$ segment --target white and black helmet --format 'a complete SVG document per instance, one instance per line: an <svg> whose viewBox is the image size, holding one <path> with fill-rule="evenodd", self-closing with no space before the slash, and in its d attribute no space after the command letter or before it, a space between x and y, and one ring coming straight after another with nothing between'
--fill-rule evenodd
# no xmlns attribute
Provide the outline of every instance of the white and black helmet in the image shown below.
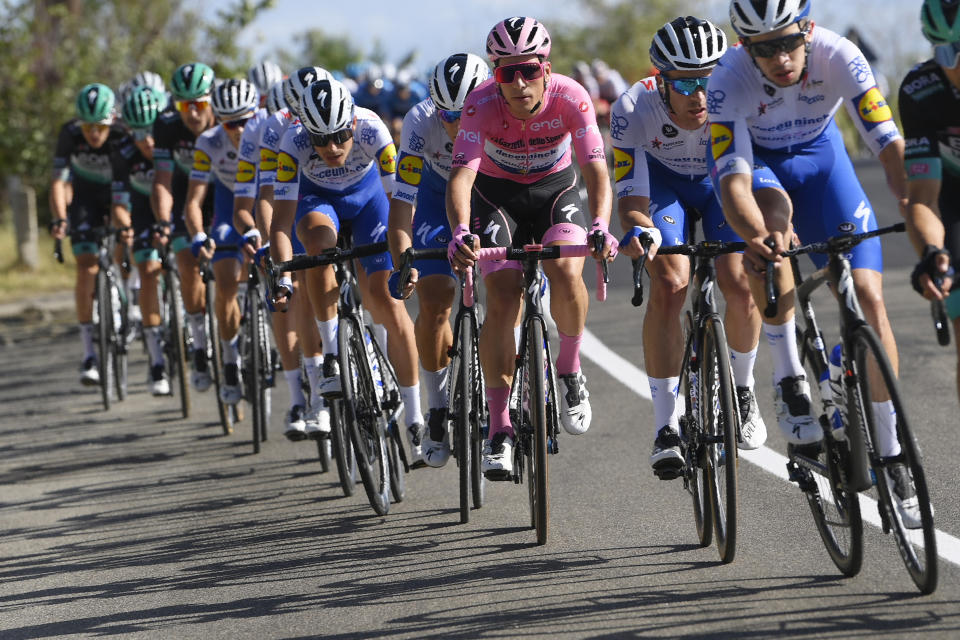
<svg viewBox="0 0 960 640"><path fill-rule="evenodd" d="M353 98L348 89L341 82L331 79L324 79L309 85L301 96L300 109L300 119L309 132L320 135L330 134L351 127L354 116L354 103Z"/></svg>
<svg viewBox="0 0 960 640"><path fill-rule="evenodd" d="M326 79L332 79L331 74L323 68L311 66L301 68L289 76L284 82L283 90L285 99L288 106L296 112L299 108L301 96L307 87L314 82Z"/></svg>
<svg viewBox="0 0 960 640"><path fill-rule="evenodd" d="M265 106L268 112L272 114L284 108L288 107L284 94L284 87L285 81L280 81L273 84L267 92Z"/></svg>
<svg viewBox="0 0 960 640"><path fill-rule="evenodd" d="M468 53L457 53L444 59L435 67L429 83L429 94L437 108L446 111L460 111L468 94L477 86L489 77L489 69L486 63L478 56Z"/></svg>
<svg viewBox="0 0 960 640"><path fill-rule="evenodd" d="M268 61L264 61L250 68L247 73L247 78L256 88L261 95L265 95L273 85L283 79L283 73L280 67L275 63Z"/></svg>
<svg viewBox="0 0 960 640"><path fill-rule="evenodd" d="M808 17L810 10L810 0L731 0L729 14L731 24L738 35L742 37L750 37L764 34L785 27Z"/></svg>
<svg viewBox="0 0 960 640"><path fill-rule="evenodd" d="M660 28L654 36L650 49L651 63L661 71L679 71L709 69L714 67L727 48L727 39L723 31L709 21L688 16L679 17Z"/></svg>
<svg viewBox="0 0 960 640"><path fill-rule="evenodd" d="M131 89L143 86L147 86L157 90L161 93L166 93L165 83L160 75L151 71L141 71L134 76L129 82Z"/></svg>
<svg viewBox="0 0 960 640"><path fill-rule="evenodd" d="M212 107L216 116L222 120L228 120L248 112L256 110L259 105L259 96L253 84L244 79L228 79L215 88L212 94Z"/></svg>

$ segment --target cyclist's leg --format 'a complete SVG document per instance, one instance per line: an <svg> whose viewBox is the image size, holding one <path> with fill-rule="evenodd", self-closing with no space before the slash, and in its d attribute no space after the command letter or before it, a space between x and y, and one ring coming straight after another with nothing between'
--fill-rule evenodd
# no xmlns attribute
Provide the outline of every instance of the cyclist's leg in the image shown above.
<svg viewBox="0 0 960 640"><path fill-rule="evenodd" d="M303 394L300 361L300 349L298 329L306 309L306 318L314 333L318 330L312 320L309 299L302 299L306 294L306 287L301 285L301 272L293 273L294 294L290 300L288 313L271 313L272 326L276 345L290 396L288 410L285 417L285 435L292 440L301 440L306 429L306 414L307 400ZM292 228L291 239L294 254L303 254L305 250Z"/></svg>
<svg viewBox="0 0 960 640"><path fill-rule="evenodd" d="M151 246L150 230L135 240L133 254L141 284L140 305L141 309L144 335L150 358L150 368L149 387L152 395L166 395L170 393L169 382L166 376L158 287L161 265L158 251Z"/></svg>
<svg viewBox="0 0 960 640"><path fill-rule="evenodd" d="M221 387L221 398L225 404L236 404L242 399L243 391L241 379L241 358L239 348L239 334L241 314L237 296L242 260L242 254L239 248L243 241L241 236L233 227L227 212L233 209L226 204L233 201L226 197L224 205L215 218L212 230L212 235L218 246L211 261L216 284L214 301L222 353L224 383ZM228 190L217 184L218 205L221 193L229 194ZM228 245L236 247L235 249L221 248Z"/></svg>
<svg viewBox="0 0 960 640"><path fill-rule="evenodd" d="M94 344L93 303L98 269L98 246L94 236L89 229L70 232L71 246L76 262L75 298L76 310L83 348L83 359L81 367L81 383L87 385L99 385L99 374L96 364L97 356Z"/></svg>

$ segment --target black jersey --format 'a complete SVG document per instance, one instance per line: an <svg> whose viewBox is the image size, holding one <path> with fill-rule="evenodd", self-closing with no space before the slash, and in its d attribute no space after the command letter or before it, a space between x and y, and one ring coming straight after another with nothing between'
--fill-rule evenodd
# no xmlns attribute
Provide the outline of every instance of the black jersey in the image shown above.
<svg viewBox="0 0 960 640"><path fill-rule="evenodd" d="M84 223L94 226L100 226L102 217L109 214L111 199L112 165L111 156L121 146L129 142L130 138L119 124L111 125L109 136L104 144L97 149L90 146L83 134L80 120L71 120L61 127L53 162L53 178L71 182L74 196L66 209L72 228Z"/></svg>
<svg viewBox="0 0 960 640"><path fill-rule="evenodd" d="M161 171L172 171L172 180L171 187L173 199L172 220L176 232L186 231L183 221L183 214L190 175L194 160L194 148L196 137L182 121L178 112L171 107L160 114L154 124L153 131L155 143L154 156L155 169ZM213 189L209 189L203 205L204 223L205 227L212 218L213 204Z"/></svg>
<svg viewBox="0 0 960 640"><path fill-rule="evenodd" d="M899 106L905 140L905 157L908 180L924 179L941 180L939 206L946 232L946 247L953 257L954 266L960 270L960 89L952 85L939 65L933 59L915 66L902 81L899 94Z"/></svg>
<svg viewBox="0 0 960 640"><path fill-rule="evenodd" d="M130 141L116 150L112 157L113 175L113 202L125 206L131 213L131 225L137 235L150 227L155 222L150 200L154 173L153 161L144 156L134 142Z"/></svg>

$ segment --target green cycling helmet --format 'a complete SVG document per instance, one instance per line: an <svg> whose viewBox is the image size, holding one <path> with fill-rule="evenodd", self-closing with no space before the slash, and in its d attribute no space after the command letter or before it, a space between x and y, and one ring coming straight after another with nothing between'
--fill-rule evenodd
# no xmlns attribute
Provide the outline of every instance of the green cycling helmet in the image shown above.
<svg viewBox="0 0 960 640"><path fill-rule="evenodd" d="M122 116L127 125L134 129L144 129L152 126L161 110L161 99L157 90L148 86L141 86L132 91L124 102L122 109Z"/></svg>
<svg viewBox="0 0 960 640"><path fill-rule="evenodd" d="M99 83L92 83L83 87L76 98L76 107L79 118L85 122L92 123L108 123L112 121L115 102L114 92L106 85Z"/></svg>
<svg viewBox="0 0 960 640"><path fill-rule="evenodd" d="M923 35L934 45L940 45L960 42L960 20L958 20L958 9L960 9L960 0L925 0L921 9L921 22Z"/></svg>
<svg viewBox="0 0 960 640"><path fill-rule="evenodd" d="M179 66L172 76L171 91L175 99L186 100L195 100L211 93L214 83L214 71L208 65L198 62L194 62Z"/></svg>

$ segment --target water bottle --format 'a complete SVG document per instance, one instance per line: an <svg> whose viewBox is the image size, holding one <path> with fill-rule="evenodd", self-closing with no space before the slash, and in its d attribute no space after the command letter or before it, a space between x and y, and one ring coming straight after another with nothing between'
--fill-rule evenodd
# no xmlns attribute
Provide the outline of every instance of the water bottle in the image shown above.
<svg viewBox="0 0 960 640"><path fill-rule="evenodd" d="M827 406L827 414L833 428L834 437L838 439L845 439L845 422L844 418L845 402L842 375L842 344L836 344L829 355L829 383L825 394L824 386L821 381L822 398L826 407L826 399L832 398L832 406Z"/></svg>
<svg viewBox="0 0 960 640"><path fill-rule="evenodd" d="M364 335L365 343L367 355L369 360L376 389L378 398L383 399L384 387L380 371L379 362L373 345L370 330L365 330Z"/></svg>

